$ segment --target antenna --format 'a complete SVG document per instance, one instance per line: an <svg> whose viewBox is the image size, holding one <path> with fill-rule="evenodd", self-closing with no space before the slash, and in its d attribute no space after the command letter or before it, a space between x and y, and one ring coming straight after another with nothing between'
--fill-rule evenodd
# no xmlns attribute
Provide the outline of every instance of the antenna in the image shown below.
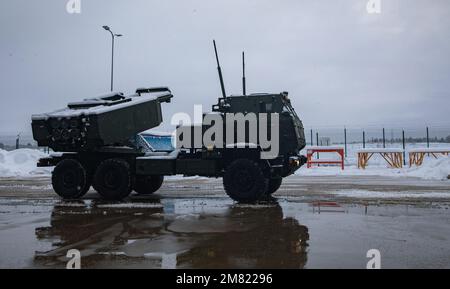
<svg viewBox="0 0 450 289"><path fill-rule="evenodd" d="M214 47L216 60L217 64L217 66L219 77L221 88L223 98L226 98L225 88L224 85L222 73L219 61L216 45L215 40L213 40Z"/></svg>
<svg viewBox="0 0 450 289"><path fill-rule="evenodd" d="M246 85L245 68L245 53L243 50L242 55L242 63L243 75L242 79L243 93L244 97L246 94Z"/></svg>

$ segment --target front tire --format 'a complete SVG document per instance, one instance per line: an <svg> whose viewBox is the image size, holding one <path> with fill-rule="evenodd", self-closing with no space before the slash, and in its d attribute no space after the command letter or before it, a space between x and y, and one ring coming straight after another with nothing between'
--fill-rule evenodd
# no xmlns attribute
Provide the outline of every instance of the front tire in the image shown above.
<svg viewBox="0 0 450 289"><path fill-rule="evenodd" d="M134 189L138 194L143 195L147 195L152 194L158 190L162 185L164 180L164 176L153 175L151 176L137 176L135 182Z"/></svg>
<svg viewBox="0 0 450 289"><path fill-rule="evenodd" d="M94 176L94 187L103 198L109 200L121 200L126 197L131 193L131 176L129 163L124 160L120 159L107 159L100 164L97 169Z"/></svg>
<svg viewBox="0 0 450 289"><path fill-rule="evenodd" d="M223 179L224 188L227 194L235 201L246 203L251 203L260 199L268 189L268 180L264 175L262 168L254 161L247 159L239 159L232 162L226 169Z"/></svg>
<svg viewBox="0 0 450 289"><path fill-rule="evenodd" d="M90 183L85 169L79 161L72 159L64 159L58 163L52 173L52 185L55 192L64 199L77 199L82 197L88 191L90 187Z"/></svg>
<svg viewBox="0 0 450 289"><path fill-rule="evenodd" d="M282 183L282 178L275 178L273 179L269 179L267 194L267 195L271 195L275 193L280 187Z"/></svg>

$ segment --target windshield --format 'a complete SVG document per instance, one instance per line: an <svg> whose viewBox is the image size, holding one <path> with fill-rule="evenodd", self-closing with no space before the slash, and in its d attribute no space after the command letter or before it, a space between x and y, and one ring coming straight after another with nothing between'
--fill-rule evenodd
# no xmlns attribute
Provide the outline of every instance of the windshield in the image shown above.
<svg viewBox="0 0 450 289"><path fill-rule="evenodd" d="M284 102L283 111L287 111L294 115L297 119L298 117L294 109L291 105L290 102L286 101Z"/></svg>

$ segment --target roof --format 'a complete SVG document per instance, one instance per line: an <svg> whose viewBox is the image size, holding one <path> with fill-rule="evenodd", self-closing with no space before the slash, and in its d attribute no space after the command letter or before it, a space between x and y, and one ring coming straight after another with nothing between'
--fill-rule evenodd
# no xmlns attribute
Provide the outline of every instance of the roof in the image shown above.
<svg viewBox="0 0 450 289"><path fill-rule="evenodd" d="M137 94L124 97L124 99L128 99L117 104L106 101L95 106L80 108L72 108L68 107L51 112L50 113L36 114L32 116L32 120L46 120L50 118L61 118L78 117L82 115L96 115L132 106L155 100L159 97L167 95L169 93L165 92L163 93L152 93L147 95L139 96ZM86 99L82 101L89 105L94 102L105 98L105 97L117 95L117 94L110 94L98 98L90 99Z"/></svg>

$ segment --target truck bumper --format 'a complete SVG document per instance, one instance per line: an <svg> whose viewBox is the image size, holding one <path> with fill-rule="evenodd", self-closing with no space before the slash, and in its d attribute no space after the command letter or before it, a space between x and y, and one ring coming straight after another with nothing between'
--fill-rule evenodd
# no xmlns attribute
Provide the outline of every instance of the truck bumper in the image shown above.
<svg viewBox="0 0 450 289"><path fill-rule="evenodd" d="M301 155L297 155L295 156L291 156L286 159L286 157L277 158L277 159L270 161L271 176L274 177L286 177L292 174L297 170L303 165L306 163L307 159L305 156Z"/></svg>
<svg viewBox="0 0 450 289"><path fill-rule="evenodd" d="M297 155L299 156L294 156L289 158L289 173L286 175L291 175L307 162L307 158L306 157L302 155Z"/></svg>
<svg viewBox="0 0 450 289"><path fill-rule="evenodd" d="M54 157L45 157L47 158L42 158L38 160L37 167L49 167L56 166L57 164L61 159L62 158Z"/></svg>

